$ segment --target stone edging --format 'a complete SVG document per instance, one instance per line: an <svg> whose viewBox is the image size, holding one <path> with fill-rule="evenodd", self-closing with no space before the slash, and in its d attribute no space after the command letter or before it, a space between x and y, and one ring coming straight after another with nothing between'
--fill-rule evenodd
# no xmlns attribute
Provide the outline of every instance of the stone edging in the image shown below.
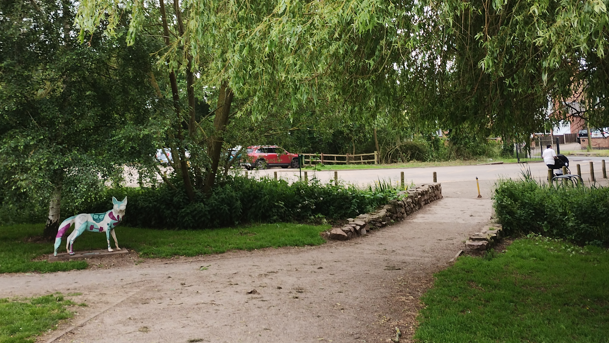
<svg viewBox="0 0 609 343"><path fill-rule="evenodd" d="M392 200L380 209L374 212L360 215L355 218L349 218L347 224L339 228L333 228L329 232L325 232L325 236L329 239L336 240L348 240L356 236L366 235L368 231L381 228L386 226L390 223L400 221L404 219L409 215L419 210L425 205L442 198L442 188L440 183L424 184L414 188L397 193L405 197L400 200Z"/></svg>
<svg viewBox="0 0 609 343"><path fill-rule="evenodd" d="M466 242L465 245L466 250L470 253L477 253L484 252L495 245L503 236L502 228L501 224L496 223L492 223L482 229L480 232L472 234Z"/></svg>

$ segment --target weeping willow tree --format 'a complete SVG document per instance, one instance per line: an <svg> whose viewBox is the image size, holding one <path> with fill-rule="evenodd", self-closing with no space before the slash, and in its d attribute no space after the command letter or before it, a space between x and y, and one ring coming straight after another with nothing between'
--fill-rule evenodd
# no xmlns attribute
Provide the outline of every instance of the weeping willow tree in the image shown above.
<svg viewBox="0 0 609 343"><path fill-rule="evenodd" d="M191 200L196 189L208 192L213 188L226 131L232 121L251 121L253 125L268 118L271 114L284 113L295 114L304 107L315 108L316 115L348 122L366 117L375 112L398 107L395 61L397 40L402 39L396 20L398 9L390 1L266 1L248 2L203 0L177 1L167 4L163 0L145 1L85 0L80 3L78 24L83 30L83 39L101 22L106 22L110 30L127 16L130 24L127 40L132 43L155 28L166 44L164 49L156 53L160 68L165 70L171 81L171 90L176 112L172 124L172 135L180 161L177 166ZM195 97L205 97L213 110L204 120L213 121L213 125L206 126L194 116ZM190 151L190 168L184 163L186 150Z"/></svg>
<svg viewBox="0 0 609 343"><path fill-rule="evenodd" d="M485 137L491 134L510 138L526 136L543 128L545 123L551 123L577 115L598 124L607 122L607 60L605 53L607 38L607 24L606 1L511 1L463 1L450 0L421 2L413 19L420 30L407 40L407 47L414 48L412 64L403 66L410 71L403 83L409 91L413 112L420 122L430 125L438 123L445 128ZM575 97L581 105L575 112L567 106Z"/></svg>

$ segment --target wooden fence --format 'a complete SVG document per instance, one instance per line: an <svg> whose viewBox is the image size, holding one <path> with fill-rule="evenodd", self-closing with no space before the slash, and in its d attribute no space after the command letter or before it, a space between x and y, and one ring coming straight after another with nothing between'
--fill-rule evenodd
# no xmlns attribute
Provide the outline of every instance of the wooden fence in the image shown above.
<svg viewBox="0 0 609 343"><path fill-rule="evenodd" d="M312 165L321 163L322 164L378 164L378 153L375 151L374 153L362 154L348 154L344 155L336 154L326 154L322 153L318 154L308 153L304 153L300 154L303 158L303 165L307 166L307 165L311 166Z"/></svg>

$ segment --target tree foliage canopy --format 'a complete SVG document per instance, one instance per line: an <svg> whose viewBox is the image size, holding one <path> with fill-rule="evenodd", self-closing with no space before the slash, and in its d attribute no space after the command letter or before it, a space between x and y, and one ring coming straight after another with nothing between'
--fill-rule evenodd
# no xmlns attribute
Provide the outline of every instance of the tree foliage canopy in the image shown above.
<svg viewBox="0 0 609 343"><path fill-rule="evenodd" d="M84 44L77 40L77 31L73 29L74 9L70 1L4 1L0 6L0 115L0 156L0 177L3 202L11 203L21 198L30 202L42 201L47 203L51 193L65 186L75 198L83 198L100 184L99 175L105 178L127 161L133 162L141 152L140 148L148 139L145 130L137 129L138 124L146 121L150 115L153 95L147 81L151 63L146 51L139 45L127 46L125 41L96 34Z"/></svg>

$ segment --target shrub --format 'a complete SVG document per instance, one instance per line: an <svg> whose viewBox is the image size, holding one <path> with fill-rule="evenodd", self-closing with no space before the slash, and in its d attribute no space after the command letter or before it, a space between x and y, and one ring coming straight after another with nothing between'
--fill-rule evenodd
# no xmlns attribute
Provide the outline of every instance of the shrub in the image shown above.
<svg viewBox="0 0 609 343"><path fill-rule="evenodd" d="M399 147L400 156L403 161L417 160L418 161L426 161L428 158L429 150L425 142L421 141L407 141L402 143Z"/></svg>
<svg viewBox="0 0 609 343"><path fill-rule="evenodd" d="M609 239L609 188L595 187L556 187L545 184L539 184L532 179L521 181L505 180L498 183L494 197L494 206L499 220L502 224L506 234L525 234L531 232L554 238L563 238L579 244L609 245Z"/></svg>
<svg viewBox="0 0 609 343"><path fill-rule="evenodd" d="M336 185L332 183L324 184L315 179L308 183L300 182L289 184L284 180L263 179L257 180L240 177L234 177L220 183L209 196L197 194L196 201L190 203L182 190L173 190L165 186L157 188L128 188L108 189L98 198L104 200L85 203L78 207L65 208L63 212L66 216L78 213L104 212L111 208L111 197L121 198L128 196L127 213L123 221L123 225L153 228L174 229L201 229L230 226L250 222L267 222L312 221L320 218L343 219L370 211L388 202L390 198L397 196L396 190L389 187L361 190L351 185Z"/></svg>

